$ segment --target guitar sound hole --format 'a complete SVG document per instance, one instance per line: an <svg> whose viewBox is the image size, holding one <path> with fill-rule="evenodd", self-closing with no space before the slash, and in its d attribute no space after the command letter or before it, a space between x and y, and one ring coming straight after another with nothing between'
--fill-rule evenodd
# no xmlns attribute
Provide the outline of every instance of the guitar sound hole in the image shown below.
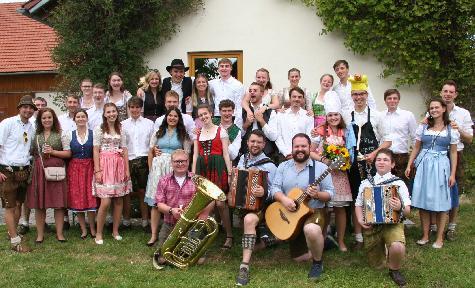
<svg viewBox="0 0 475 288"><path fill-rule="evenodd" d="M296 210L295 208L296 212L299 208L300 204L296 201L294 201L295 205Z"/></svg>

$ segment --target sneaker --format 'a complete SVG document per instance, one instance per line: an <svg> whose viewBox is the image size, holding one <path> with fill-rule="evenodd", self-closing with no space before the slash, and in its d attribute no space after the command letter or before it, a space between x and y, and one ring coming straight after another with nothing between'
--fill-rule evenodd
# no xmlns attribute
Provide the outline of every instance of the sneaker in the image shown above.
<svg viewBox="0 0 475 288"><path fill-rule="evenodd" d="M393 281L400 287L401 287L405 286L407 282L406 281L404 277L400 272L399 270L390 270L389 273L390 276Z"/></svg>
<svg viewBox="0 0 475 288"><path fill-rule="evenodd" d="M312 280L318 280L323 272L323 266L322 262L313 262L312 266L308 274L308 278Z"/></svg>
<svg viewBox="0 0 475 288"><path fill-rule="evenodd" d="M236 280L236 285L239 286L244 286L248 284L249 282L249 272L248 268L244 267L241 267L239 271L239 273Z"/></svg>
<svg viewBox="0 0 475 288"><path fill-rule="evenodd" d="M11 249L16 252L21 253L27 253L31 251L31 247L30 249L24 242L24 239L22 238L21 242L17 243L18 244L11 245Z"/></svg>
<svg viewBox="0 0 475 288"><path fill-rule="evenodd" d="M24 235L28 233L30 229L29 226L21 224L21 226L20 224L18 228L17 231L18 229L18 234Z"/></svg>
<svg viewBox="0 0 475 288"><path fill-rule="evenodd" d="M452 229L451 230L447 230L446 235L446 239L450 241L455 241L456 239L456 231Z"/></svg>

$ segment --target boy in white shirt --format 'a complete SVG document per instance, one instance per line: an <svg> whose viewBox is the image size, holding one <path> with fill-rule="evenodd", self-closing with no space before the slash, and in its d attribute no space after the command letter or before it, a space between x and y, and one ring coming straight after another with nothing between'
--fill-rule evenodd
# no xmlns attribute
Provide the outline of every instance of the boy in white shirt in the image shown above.
<svg viewBox="0 0 475 288"><path fill-rule="evenodd" d="M387 265L389 269L389 274L392 280L400 287L406 285L406 280L399 270L405 254L405 246L404 223L368 225L364 222L363 213L363 192L366 187L370 187L389 184L399 186L398 193L400 197L393 197L389 202L390 207L395 211L399 211L405 216L409 216L411 202L407 187L403 181L391 174L391 170L395 165L392 150L385 148L378 150L375 159L375 163L377 172L374 178L374 185L367 179L362 182L359 188L359 192L355 204L355 211L358 222L364 230L364 247L367 252L370 266L379 267L384 266L386 259L386 248L388 252L387 259Z"/></svg>

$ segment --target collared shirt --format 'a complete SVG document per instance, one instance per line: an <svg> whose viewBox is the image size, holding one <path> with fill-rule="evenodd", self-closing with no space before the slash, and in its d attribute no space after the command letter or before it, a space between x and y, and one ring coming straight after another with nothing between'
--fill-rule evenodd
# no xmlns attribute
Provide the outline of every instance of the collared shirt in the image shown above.
<svg viewBox="0 0 475 288"><path fill-rule="evenodd" d="M456 122L460 130L466 133L473 135L473 129L472 127L473 123L469 111L461 107L454 105L454 107L452 111L451 111L449 115L449 119ZM464 147L464 143L463 145L461 138L459 142L457 145L457 151L462 151Z"/></svg>
<svg viewBox="0 0 475 288"><path fill-rule="evenodd" d="M270 141L275 141L280 153L285 156L291 154L292 148L292 137L298 133L305 133L313 140L311 136L311 131L314 127L314 118L307 115L307 111L301 108L295 114L290 107L282 113L277 113L277 116L272 119L269 123L270 134L264 132Z"/></svg>
<svg viewBox="0 0 475 288"><path fill-rule="evenodd" d="M271 189L272 199L278 191L287 195L290 190L294 188L299 188L305 191L309 184L309 167L315 165L315 179L317 179L328 167L324 164L320 162L308 159L305 168L297 172L295 160L291 159L281 163L277 169L275 175L274 182ZM331 176L329 173L321 182L317 188L318 191L327 192L329 193L331 198L333 198L334 192L334 188ZM315 199L311 199L309 202L309 206L314 209L324 207L325 203Z"/></svg>
<svg viewBox="0 0 475 288"><path fill-rule="evenodd" d="M265 136L269 138L268 135L269 133L272 134L272 131L269 131L269 127L267 122L262 128L262 131L267 135ZM268 122L270 122L275 118L277 114L274 109L273 109L269 118ZM250 103L251 106L254 110L255 111L259 110L263 105L262 103L258 105L255 106ZM254 130L258 129L258 124L257 120L254 120L252 124L252 130ZM242 128L242 131L244 135L246 131Z"/></svg>
<svg viewBox="0 0 475 288"><path fill-rule="evenodd" d="M73 118L69 116L69 112L68 112L59 116L58 119L60 123L61 129L64 132L69 131L73 131L77 129L76 124Z"/></svg>
<svg viewBox="0 0 475 288"><path fill-rule="evenodd" d="M190 139L195 141L196 137L196 134L194 133L195 127L195 122L191 116L187 114L182 114L184 125L188 134ZM159 126L163 123L165 116L166 115L163 115L158 118L155 121L153 129L156 131L161 127Z"/></svg>
<svg viewBox="0 0 475 288"><path fill-rule="evenodd" d="M135 159L139 157L143 157L148 155L150 140L154 131L153 127L154 125L153 121L150 120L141 116L137 119L129 118L121 122L123 130L127 137L128 159L131 160Z"/></svg>
<svg viewBox="0 0 475 288"><path fill-rule="evenodd" d="M235 106L235 111L234 115L237 117L242 117L242 111L241 104L242 98L244 94L244 87L242 83L233 77L232 76L226 80L221 79L214 79L209 81L210 93L213 94L215 107L214 112L215 116L219 116L219 105L222 100L228 99L234 102Z"/></svg>
<svg viewBox="0 0 475 288"><path fill-rule="evenodd" d="M341 111L343 112L350 111L354 110L354 104L353 100L351 96L351 84L348 80L345 86L340 81L333 87L333 91L334 91L338 94L341 104ZM368 91L368 96L367 101L368 105L372 110L376 110L376 103L371 90L369 86L368 85L367 93Z"/></svg>
<svg viewBox="0 0 475 288"><path fill-rule="evenodd" d="M268 163L261 164L256 166L251 167L262 171L267 171L268 173L268 190L267 200L271 200L272 199L271 195L270 190L272 186L272 183L274 183L275 174L277 169L276 165L272 162L268 162ZM249 158L247 163L248 167L261 160L265 158L268 158L263 151L260 154L252 158ZM245 166L245 161L246 155L242 155L237 166L237 168L242 169L247 169Z"/></svg>
<svg viewBox="0 0 475 288"><path fill-rule="evenodd" d="M173 82L173 81L174 80L170 79L171 84L171 88L170 89L176 92L179 96L179 107L181 107L181 104L183 100L183 93L182 86L183 80L178 83Z"/></svg>
<svg viewBox="0 0 475 288"><path fill-rule="evenodd" d="M193 182L191 181L192 173L188 172L187 176L183 185L179 185L175 177L173 172L164 176L160 179L157 187L156 200L156 204L162 203L173 208L178 208L182 207L183 211L191 201L195 193L196 188ZM175 225L178 220L168 213L164 213L164 222L170 225Z"/></svg>
<svg viewBox="0 0 475 288"><path fill-rule="evenodd" d="M388 126L385 122L384 115L381 113L373 109L370 109L370 121L373 127L374 132L376 137L380 144L385 141L391 141L391 135L389 131ZM367 105L363 112L357 112L353 110L350 111L346 111L343 115L344 120L347 125L351 124L352 117L351 116L351 112L354 111L354 115L355 123L360 126L364 125L367 121L368 117L368 107Z"/></svg>
<svg viewBox="0 0 475 288"><path fill-rule="evenodd" d="M403 204L405 206L411 205L411 202L407 186L402 180L398 180L393 182L387 185L395 185L399 186L398 193ZM362 194L364 190L364 188L369 187L373 187L367 178L360 184L358 195L354 205L359 207L363 206L363 198ZM383 175L376 174L373 178L376 185L392 178L395 176L389 172Z"/></svg>
<svg viewBox="0 0 475 288"><path fill-rule="evenodd" d="M414 145L415 141L415 132L418 126L415 118L413 113L409 111L398 108L393 112L389 112L387 108L383 113L388 129L391 135L392 143L390 149L395 153L408 153L410 146Z"/></svg>
<svg viewBox="0 0 475 288"><path fill-rule="evenodd" d="M88 115L88 128L94 131L96 127L100 126L101 125L103 121L102 116L103 112L103 108L98 109L95 105L94 106L86 111Z"/></svg>
<svg viewBox="0 0 475 288"><path fill-rule="evenodd" d="M35 129L31 122L23 123L19 115L17 115L3 120L0 124L0 164L7 166L26 166L30 164L30 146L35 133Z"/></svg>

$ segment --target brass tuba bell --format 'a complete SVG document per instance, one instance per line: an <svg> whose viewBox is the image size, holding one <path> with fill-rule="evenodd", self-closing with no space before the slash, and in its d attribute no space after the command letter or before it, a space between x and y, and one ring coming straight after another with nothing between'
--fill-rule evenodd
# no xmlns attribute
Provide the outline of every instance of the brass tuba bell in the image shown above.
<svg viewBox="0 0 475 288"><path fill-rule="evenodd" d="M203 254L216 237L218 230L218 224L211 216L204 220L200 220L196 219L199 213L212 201L216 200L221 201L225 201L226 197L222 190L213 183L202 176L194 175L191 179L196 187L196 192L186 209L183 213L170 234L154 256L154 267L159 268L160 266L157 261L160 256L164 258L169 263L179 268L183 269L195 263Z"/></svg>

